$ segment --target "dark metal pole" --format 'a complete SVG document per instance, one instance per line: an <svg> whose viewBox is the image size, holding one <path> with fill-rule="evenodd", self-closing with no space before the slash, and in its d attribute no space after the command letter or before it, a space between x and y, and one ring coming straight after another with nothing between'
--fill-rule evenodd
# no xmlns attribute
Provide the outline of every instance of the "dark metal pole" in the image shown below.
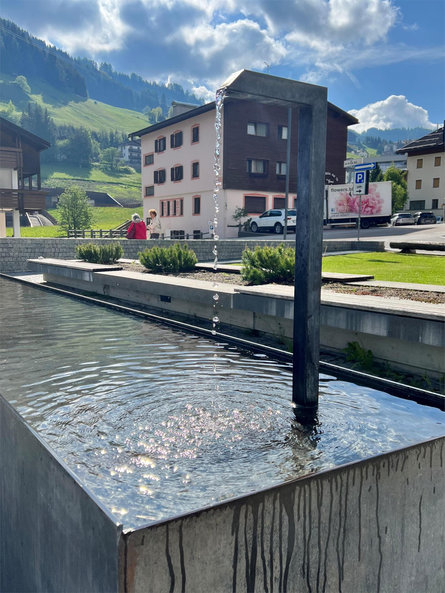
<svg viewBox="0 0 445 593"><path fill-rule="evenodd" d="M320 103L319 107L300 106L298 121L297 192L297 216L295 272L293 345L293 403L297 418L303 422L310 422L311 418L316 412L318 405L319 373L319 338L323 209L326 136L326 104Z"/></svg>
<svg viewBox="0 0 445 593"><path fill-rule="evenodd" d="M291 138L292 110L292 108L288 107L288 116L287 139L287 145L286 168L285 195L285 210L284 233L283 237L285 241L287 238L287 228L288 206L289 187L290 165L290 160Z"/></svg>

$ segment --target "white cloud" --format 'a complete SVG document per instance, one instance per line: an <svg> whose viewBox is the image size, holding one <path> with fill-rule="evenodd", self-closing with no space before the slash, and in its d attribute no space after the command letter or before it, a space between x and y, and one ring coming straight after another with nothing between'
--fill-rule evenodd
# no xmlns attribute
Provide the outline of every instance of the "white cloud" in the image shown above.
<svg viewBox="0 0 445 593"><path fill-rule="evenodd" d="M404 95L391 95L387 99L370 104L358 110L349 110L349 112L358 119L360 123L350 127L350 129L359 133L367 130L372 127L382 130L396 128L410 128L415 127L434 128L436 125L429 121L428 112L423 108L410 103Z"/></svg>

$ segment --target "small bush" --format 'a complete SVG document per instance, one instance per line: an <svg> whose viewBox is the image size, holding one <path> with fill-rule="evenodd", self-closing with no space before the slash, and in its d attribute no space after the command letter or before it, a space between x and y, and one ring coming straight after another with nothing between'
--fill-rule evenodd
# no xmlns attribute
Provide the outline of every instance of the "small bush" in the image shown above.
<svg viewBox="0 0 445 593"><path fill-rule="evenodd" d="M295 256L295 249L282 245L275 247L268 246L260 247L258 246L252 251L245 249L242 255L242 278L250 284L258 284L273 283L292 284L294 280Z"/></svg>
<svg viewBox="0 0 445 593"><path fill-rule="evenodd" d="M154 247L139 253L139 259L142 265L153 273L162 274L172 274L194 270L195 265L198 261L195 252L186 245L182 246L176 244L166 248L164 247Z"/></svg>
<svg viewBox="0 0 445 593"><path fill-rule="evenodd" d="M98 245L91 243L84 245L80 245L76 247L76 258L92 263L109 264L115 264L123 255L123 250L121 245L117 243L106 245Z"/></svg>

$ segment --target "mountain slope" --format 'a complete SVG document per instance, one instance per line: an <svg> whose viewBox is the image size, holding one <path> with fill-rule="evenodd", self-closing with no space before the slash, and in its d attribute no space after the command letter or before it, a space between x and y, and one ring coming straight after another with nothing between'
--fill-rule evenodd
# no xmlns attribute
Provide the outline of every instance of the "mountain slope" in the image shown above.
<svg viewBox="0 0 445 593"><path fill-rule="evenodd" d="M84 58L75 59L66 53L29 34L10 21L0 18L0 73L7 76L11 80L20 75L25 76L35 93L43 95L45 102L49 103L48 87L56 90L58 102L63 100L62 95L66 94L66 102L75 98L79 100L94 99L113 106L142 112L146 108L152 109L160 106L165 117L172 100L199 104L200 100L177 84L165 85L147 81L135 74L128 75L114 71L111 65L107 64L98 65L92 60Z"/></svg>

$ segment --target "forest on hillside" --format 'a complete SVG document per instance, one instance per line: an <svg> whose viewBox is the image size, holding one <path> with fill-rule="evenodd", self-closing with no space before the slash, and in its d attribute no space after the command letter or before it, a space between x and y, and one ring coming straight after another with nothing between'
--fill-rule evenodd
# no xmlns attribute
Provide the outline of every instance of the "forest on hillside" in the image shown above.
<svg viewBox="0 0 445 593"><path fill-rule="evenodd" d="M88 105L87 99L122 109L127 109L144 114L147 125L161 121L168 116L172 101L200 104L200 100L179 85L173 83L166 85L147 81L135 74L128 75L114 71L110 64L100 64L85 58L73 58L67 53L56 48L33 36L10 21L0 18L0 115L46 140L51 144L51 148L42 153L42 163L58 162L83 167L100 162L102 167L110 171L122 170L123 164L119 162L118 146L127 140L127 134L112 127L100 130L93 130L84 122L56 124L47 107L60 107L72 103Z"/></svg>
<svg viewBox="0 0 445 593"><path fill-rule="evenodd" d="M115 71L110 64L104 63L98 64L94 61L86 58L73 58L67 53L54 47L31 35L10 21L0 18L0 72L14 78L19 75L23 75L30 81L36 83L43 82L65 92L70 101L73 94L81 100L89 97L113 106L148 113L151 109L160 108L163 117L166 117L172 101L200 104L201 100L175 83L163 84L147 81L135 73L129 75Z"/></svg>

